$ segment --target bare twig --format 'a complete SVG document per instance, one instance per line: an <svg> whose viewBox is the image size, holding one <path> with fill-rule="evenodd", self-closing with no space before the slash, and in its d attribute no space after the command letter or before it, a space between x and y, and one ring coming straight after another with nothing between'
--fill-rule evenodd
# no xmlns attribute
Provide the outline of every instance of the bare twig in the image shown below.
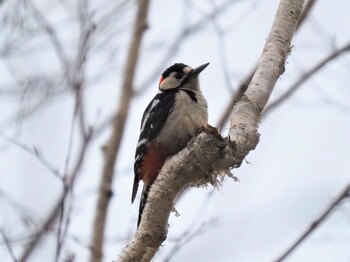
<svg viewBox="0 0 350 262"><path fill-rule="evenodd" d="M300 16L300 18L298 22L296 31L298 31L298 30L304 22L309 14L311 10L316 2L316 0L306 0L302 12Z"/></svg>
<svg viewBox="0 0 350 262"><path fill-rule="evenodd" d="M89 15L88 4L86 0L81 0L78 7L79 13L80 35L79 41L79 45L75 59L73 70L73 74L71 74L71 89L75 95L75 107L71 133L69 146L67 155L65 167L65 177L67 174L67 172L70 156L71 145L73 133L73 129L75 117L77 117L79 124L79 129L84 139L88 136L88 132L85 121L84 102L83 96L84 86L85 63L87 55L88 55L90 39L93 32L94 28ZM56 255L55 259L58 261L61 249L66 235L68 230L69 218L69 212L67 215L65 226L62 235L61 232L64 215L65 208L64 207L65 201L63 201L61 211L58 227L57 242L56 251ZM64 185L64 190L68 190L66 183Z"/></svg>
<svg viewBox="0 0 350 262"><path fill-rule="evenodd" d="M68 168L71 155L74 129L78 111L80 106L79 105L78 99L76 96L75 103L75 107L72 119L69 138L68 147L65 164L63 182L63 189L64 195L68 196L71 191L70 189L73 187L73 183L70 188L66 182L68 174ZM63 230L64 233L62 235L62 227L65 216L65 206L67 197L65 197L61 203L60 208L60 210L58 216L58 228L56 237L57 237L56 245L56 249L55 262L58 262L59 257L62 246L65 239L64 234L65 236L66 230ZM67 213L67 217L66 221L69 221L68 215Z"/></svg>
<svg viewBox="0 0 350 262"><path fill-rule="evenodd" d="M245 78L241 83L232 97L230 101L226 107L217 124L215 125L217 126L219 131L220 131L229 119L231 113L234 105L240 98L244 93L246 90L254 74L257 67L257 64L253 69Z"/></svg>
<svg viewBox="0 0 350 262"><path fill-rule="evenodd" d="M309 79L316 73L329 63L331 62L338 57L346 52L350 51L350 42L346 44L341 48L332 52L315 66L305 73L282 95L266 107L263 113L263 117L266 117L271 111L275 109L288 99Z"/></svg>
<svg viewBox="0 0 350 262"><path fill-rule="evenodd" d="M119 100L115 118L112 128L112 132L110 137L103 148L104 158L104 162L99 190L95 216L93 224L91 246L94 252L91 252L90 261L94 262L101 261L103 254L103 246L106 220L109 202L112 192L111 188L114 175L114 168L123 134L125 122L127 118L129 107L133 94L133 84L136 67L138 61L140 48L143 34L147 27L147 18L149 6L149 0L139 0L136 19L126 62L123 76L122 89Z"/></svg>
<svg viewBox="0 0 350 262"><path fill-rule="evenodd" d="M256 66L254 66L250 72L244 79L237 88L231 99L225 109L218 122L216 126L217 126L219 130L226 124L232 111L234 105L239 99L246 90L253 77L254 74L257 68L257 64ZM306 19L307 16L312 9L316 1L317 0L309 0L304 5L302 13L298 22L296 31L299 31L298 30Z"/></svg>
<svg viewBox="0 0 350 262"><path fill-rule="evenodd" d="M299 238L280 256L274 261L281 261L285 259L298 247L306 240L309 235L321 225L341 202L343 200L350 197L350 182L339 194L336 198L322 214L315 220L311 224Z"/></svg>
<svg viewBox="0 0 350 262"><path fill-rule="evenodd" d="M77 53L75 57L75 60L70 77L71 77L70 81L71 89L75 95L75 107L69 144L65 166L65 179L66 181L70 157L70 153L73 139L73 130L75 119L78 119L79 130L84 140L88 137L90 132L87 128L85 121L85 111L83 94L85 83L85 63L89 50L89 46L90 40L95 28L91 20L89 12L88 4L86 0L80 0L78 8L79 12L79 22L80 26L79 43ZM65 209L65 201L62 202L61 210L59 218L56 249L56 254L55 258L56 262L59 260L60 252L66 237L68 231L68 227L70 219L71 203L69 208L67 209L66 219L64 215ZM68 187L67 183L64 183L64 191L71 191L73 186ZM62 230L64 217L66 221Z"/></svg>
<svg viewBox="0 0 350 262"><path fill-rule="evenodd" d="M73 186L75 181L78 176L81 167L85 157L87 149L90 144L91 132L83 141L80 147L78 155L77 160L71 171L68 176L67 181L66 180L68 190L64 190L61 195L53 206L52 210L44 221L41 227L34 233L34 237L28 242L24 250L19 259L20 262L26 261L32 253L37 245L48 230L52 227L58 216L61 209L62 203L68 195L69 189Z"/></svg>
<svg viewBox="0 0 350 262"><path fill-rule="evenodd" d="M193 230L192 228L188 229L175 240L175 244L172 249L168 252L167 256L163 259L164 262L168 262L175 256L177 252L189 242L196 237L197 237L205 233L216 226L217 224L217 220L215 219L211 219L211 220L204 222L201 223L198 228Z"/></svg>
<svg viewBox="0 0 350 262"><path fill-rule="evenodd" d="M34 15L33 16L42 27L49 37L50 40L56 52L57 56L61 63L62 68L68 81L70 81L69 64L69 62L65 54L64 50L60 41L55 31L50 24L46 18L40 11L32 1L27 1L30 5Z"/></svg>
<svg viewBox="0 0 350 262"><path fill-rule="evenodd" d="M59 170L51 165L47 159L43 156L38 148L34 146L32 148L26 145L22 144L14 139L6 136L4 134L0 133L0 137L1 137L8 142L27 152L33 156L45 167L56 177L60 179L62 182L63 176L59 171Z"/></svg>
<svg viewBox="0 0 350 262"><path fill-rule="evenodd" d="M224 33L220 25L216 20L215 18L212 18L215 31L217 35L219 47L218 50L219 50L219 54L221 65L222 71L223 69L224 80L227 88L229 92L233 92L233 88L230 77L230 72L227 59L226 52L226 48L224 38Z"/></svg>
<svg viewBox="0 0 350 262"><path fill-rule="evenodd" d="M10 242L6 235L4 230L2 229L0 229L0 233L3 239L9 253L13 261L15 262L19 261L16 258L16 257L14 253Z"/></svg>
<svg viewBox="0 0 350 262"><path fill-rule="evenodd" d="M26 209L19 203L14 199L6 192L1 188L0 189L0 198L1 198L8 203L17 214L21 221L25 226L35 226L36 224L35 220L34 220L30 214L30 212Z"/></svg>

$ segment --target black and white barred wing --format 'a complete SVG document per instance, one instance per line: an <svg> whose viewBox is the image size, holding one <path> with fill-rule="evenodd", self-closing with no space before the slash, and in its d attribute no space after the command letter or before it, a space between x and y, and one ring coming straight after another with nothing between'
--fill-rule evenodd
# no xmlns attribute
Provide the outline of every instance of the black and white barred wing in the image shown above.
<svg viewBox="0 0 350 262"><path fill-rule="evenodd" d="M132 196L132 202L134 201L137 191L140 178L138 173L139 168L142 163L144 157L147 153L149 143L158 135L167 119L174 105L176 92L163 92L156 95L149 104L144 112L141 124L140 134L139 139L136 150L134 164L134 172L135 176L134 181Z"/></svg>

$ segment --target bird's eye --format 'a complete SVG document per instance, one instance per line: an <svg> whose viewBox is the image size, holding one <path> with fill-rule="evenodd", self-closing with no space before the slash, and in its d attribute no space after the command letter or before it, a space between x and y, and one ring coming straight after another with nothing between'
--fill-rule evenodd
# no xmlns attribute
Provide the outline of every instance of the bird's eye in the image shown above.
<svg viewBox="0 0 350 262"><path fill-rule="evenodd" d="M177 79L181 79L183 75L181 73L177 73L173 76Z"/></svg>

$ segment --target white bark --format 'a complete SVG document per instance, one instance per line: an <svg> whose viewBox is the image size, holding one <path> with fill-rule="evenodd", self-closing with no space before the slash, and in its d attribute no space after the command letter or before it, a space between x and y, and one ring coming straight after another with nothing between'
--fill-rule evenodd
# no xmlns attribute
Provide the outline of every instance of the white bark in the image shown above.
<svg viewBox="0 0 350 262"><path fill-rule="evenodd" d="M244 95L245 98L235 105L231 119L229 135L231 140L238 142L238 148L246 147L253 149L255 145L253 140L257 135L257 128L259 121L261 112L265 106L268 100L277 80L283 73L285 69L285 62L290 52L290 43L296 28L303 4L303 0L282 0L280 4L269 36L266 43L256 71L250 84Z"/></svg>
<svg viewBox="0 0 350 262"><path fill-rule="evenodd" d="M302 9L303 0L281 0L275 19L256 72L244 96L238 101L234 107L230 125L229 138L223 140L220 135L202 132L179 153L166 161L159 175L151 189L143 214L143 218L137 231L118 259L120 261L150 261L162 243L166 239L168 226L167 222L175 199L184 187L190 184L195 185L202 185L215 182L218 175L238 164L258 143L259 137L257 129L261 112L267 102L275 84L279 76L283 73L285 62L290 50L290 43Z"/></svg>

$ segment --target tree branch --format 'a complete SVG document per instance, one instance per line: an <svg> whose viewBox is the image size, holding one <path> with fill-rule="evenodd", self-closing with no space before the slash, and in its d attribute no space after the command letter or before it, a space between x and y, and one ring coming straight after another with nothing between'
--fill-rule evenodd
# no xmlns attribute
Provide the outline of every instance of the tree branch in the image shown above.
<svg viewBox="0 0 350 262"><path fill-rule="evenodd" d="M85 121L85 103L84 99L85 75L85 63L89 50L90 39L95 29L91 22L87 0L80 0L78 7L79 13L79 23L80 27L79 40L79 46L75 58L75 62L72 69L70 82L71 88L75 95L75 103L74 112L67 156L66 156L64 181L66 181L71 153L73 138L75 120L78 120L79 130L84 141L90 136L91 132L87 127ZM62 248L67 235L70 218L70 213L72 204L71 200L67 208L65 199L67 199L67 197L62 201L61 210L59 215L57 236L55 262L59 260ZM74 185L73 182L69 188L67 183L63 183L63 191L68 191L63 194L67 195L71 192Z"/></svg>
<svg viewBox="0 0 350 262"><path fill-rule="evenodd" d="M12 261L17 262L18 260L16 258L15 254L14 254L12 246L10 242L5 233L4 229L0 229L0 235L1 235L3 239L7 249L11 257Z"/></svg>
<svg viewBox="0 0 350 262"><path fill-rule="evenodd" d="M229 134L229 138L224 140L220 135L202 132L179 153L166 161L161 171L151 189L149 195L138 230L124 249L118 259L120 261L150 261L167 236L168 220L175 199L184 187L188 185L202 185L210 183L215 185L219 175L239 164L250 150L254 149L259 139L257 128L261 112L266 104L277 80L284 71L285 62L290 50L290 43L302 10L303 0L281 0L273 25L257 69L250 85L241 100L237 102L233 109Z"/></svg>
<svg viewBox="0 0 350 262"><path fill-rule="evenodd" d="M26 145L22 144L14 139L6 136L4 134L0 133L0 137L7 141L9 143L16 146L21 149L35 157L42 165L46 168L56 177L61 181L63 180L63 176L58 169L58 168L52 166L50 162L43 156L38 148L34 146L32 148Z"/></svg>
<svg viewBox="0 0 350 262"><path fill-rule="evenodd" d="M343 199L349 198L350 194L350 182L340 193L338 196L321 215L314 222L313 221L309 227L282 255L278 257L275 261L281 261L288 257L296 248L300 246L312 232L321 225L340 203Z"/></svg>
<svg viewBox="0 0 350 262"><path fill-rule="evenodd" d="M186 246L186 244L196 237L198 237L216 226L217 226L218 222L216 219L212 219L208 221L206 221L201 223L197 229L196 229L192 227L187 230L182 234L175 240L175 244L163 260L163 262L167 262L171 261L181 248Z"/></svg>
<svg viewBox="0 0 350 262"><path fill-rule="evenodd" d="M99 190L96 211L93 226L91 243L92 251L90 257L90 262L100 262L103 254L103 244L105 227L108 207L110 198L112 195L112 185L114 174L114 169L117 157L117 153L119 149L124 130L124 126L128 115L129 106L133 95L133 84L136 67L139 56L139 52L142 38L144 32L147 28L147 19L149 4L149 0L139 0L134 29L126 62L124 73L124 78L122 84L122 91L119 99L116 117L113 123L111 136L106 143L103 149L104 157L104 162L101 180Z"/></svg>
<svg viewBox="0 0 350 262"><path fill-rule="evenodd" d="M331 53L321 61L314 67L302 75L287 91L276 100L268 105L265 109L263 113L263 118L267 115L273 110L279 106L294 94L302 85L304 83L308 80L316 73L320 70L330 62L337 58L344 53L350 51L350 42L349 42L341 48Z"/></svg>
<svg viewBox="0 0 350 262"><path fill-rule="evenodd" d="M250 83L257 68L257 64L244 79L240 84L225 109L222 115L217 124L217 126L219 130L225 125L229 118L232 111L232 109L234 105L244 93L246 91L249 84ZM303 10L297 25L296 31L298 30L306 19L307 16L312 9L316 1L317 0L310 0L305 3Z"/></svg>
<svg viewBox="0 0 350 262"><path fill-rule="evenodd" d="M34 236L25 246L25 248L19 259L20 262L28 261L27 260L41 240L47 231L52 227L58 216L60 212L62 204L66 198L78 175L86 154L89 143L90 145L91 132L83 141L80 147L77 160L70 173L67 177L66 186L68 190L64 190L54 205L51 211L47 217L44 221L42 225L33 235Z"/></svg>
<svg viewBox="0 0 350 262"><path fill-rule="evenodd" d="M34 15L34 19L36 19L39 24L43 29L46 33L53 46L58 58L60 62L65 75L69 83L71 80L71 76L69 72L69 62L65 54L64 49L55 31L46 18L39 10L36 6L32 1L27 1L30 5Z"/></svg>

